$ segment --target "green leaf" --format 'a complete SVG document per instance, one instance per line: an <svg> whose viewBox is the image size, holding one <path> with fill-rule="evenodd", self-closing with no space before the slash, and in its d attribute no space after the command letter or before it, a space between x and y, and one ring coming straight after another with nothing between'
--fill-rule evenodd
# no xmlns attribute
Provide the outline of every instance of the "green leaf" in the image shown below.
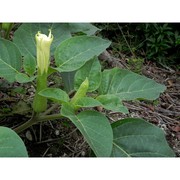
<svg viewBox="0 0 180 180"><path fill-rule="evenodd" d="M82 107L93 107L102 106L102 104L97 100L91 97L83 97L79 99L76 103L77 106Z"/></svg>
<svg viewBox="0 0 180 180"><path fill-rule="evenodd" d="M61 103L63 102L67 102L69 101L69 97L67 93L64 91L60 89L56 88L47 88L43 90L38 93L40 95L44 97L46 97L50 99L55 102Z"/></svg>
<svg viewBox="0 0 180 180"><path fill-rule="evenodd" d="M15 104L13 105L12 110L12 114L18 114L23 115L27 114L27 113L32 111L32 109L27 103L22 100L19 101Z"/></svg>
<svg viewBox="0 0 180 180"><path fill-rule="evenodd" d="M174 153L167 143L164 132L159 128L147 122L142 119L134 118L128 118L126 119L120 120L112 124L113 132L114 136L112 153L111 156L116 157L174 157L175 155Z"/></svg>
<svg viewBox="0 0 180 180"><path fill-rule="evenodd" d="M101 53L110 45L110 41L104 40L98 37L88 36L78 36L76 37L70 38L62 42L57 48L55 52L55 60L57 68L56 69L60 72L68 72L76 70L83 66L86 62L95 56L97 56Z"/></svg>
<svg viewBox="0 0 180 180"><path fill-rule="evenodd" d="M34 57L29 54L27 54L24 58L23 63L23 67L25 71L28 75L33 76L36 70L36 61L35 57Z"/></svg>
<svg viewBox="0 0 180 180"><path fill-rule="evenodd" d="M30 55L33 57L36 57L36 55L35 34L39 31L44 34L48 35L49 34L48 29L51 29L54 37L54 39L51 46L51 55L53 55L56 48L61 42L69 38L70 38L72 33L80 32L84 32L85 34L90 35L94 34L99 29L92 25L88 23L24 23L15 31L13 40L14 42L19 48L23 56Z"/></svg>
<svg viewBox="0 0 180 180"><path fill-rule="evenodd" d="M77 71L73 71L71 72L65 72L61 73L62 80L64 85L64 87L67 93L68 91L68 93L71 92L73 89L74 91L74 76L76 72Z"/></svg>
<svg viewBox="0 0 180 180"><path fill-rule="evenodd" d="M12 130L6 127L4 127L0 126L0 157L28 157L27 151L25 146L21 138Z"/></svg>
<svg viewBox="0 0 180 180"><path fill-rule="evenodd" d="M120 112L126 114L128 113L128 109L124 106L117 96L109 94L110 95L101 95L96 98L102 105L103 107L104 108L108 110L110 110L114 112Z"/></svg>
<svg viewBox="0 0 180 180"><path fill-rule="evenodd" d="M15 31L13 40L14 42L19 48L23 56L25 56L29 55L33 57L36 57L36 49L35 36L39 30L42 33L48 35L49 33L49 31L47 30L51 29L54 37L54 39L51 46L51 54L53 54L57 46L63 41L71 36L69 29L68 24L54 23L24 23Z"/></svg>
<svg viewBox="0 0 180 180"><path fill-rule="evenodd" d="M94 32L100 31L100 29L89 23L69 23L69 27L72 33L82 32L86 34L87 35L93 35L96 33Z"/></svg>
<svg viewBox="0 0 180 180"><path fill-rule="evenodd" d="M112 149L112 144L113 136L112 129L108 120L105 116L95 111L84 111L80 113L77 115L75 115L73 109L70 105L66 103L67 104L63 104L61 111L62 115L68 118L72 121L82 134L83 135L93 151L94 151L95 155L99 157L109 157L111 153Z"/></svg>
<svg viewBox="0 0 180 180"><path fill-rule="evenodd" d="M17 82L22 83L32 82L36 77L37 76L34 76L30 77L23 73L19 73L15 75L17 76L15 77Z"/></svg>
<svg viewBox="0 0 180 180"><path fill-rule="evenodd" d="M21 55L21 54L16 46L13 42L0 38L0 72L0 76L3 77L10 82L14 82L16 74L20 72L22 62Z"/></svg>
<svg viewBox="0 0 180 180"><path fill-rule="evenodd" d="M102 95L111 94L115 95L121 100L134 100L138 98L142 98L150 100L154 100L159 97L160 93L165 92L163 91L167 88L165 86L157 83L153 80L127 70L115 68L110 70L106 70L103 72L101 84L99 88L99 94Z"/></svg>
<svg viewBox="0 0 180 180"><path fill-rule="evenodd" d="M75 77L75 90L77 90L81 84L85 79L87 76L89 81L89 85L88 92L96 91L95 90L99 87L101 80L101 66L99 62L97 57L95 57L89 61L76 72Z"/></svg>
<svg viewBox="0 0 180 180"><path fill-rule="evenodd" d="M50 66L48 68L48 76L49 76L54 73L59 71L57 71L57 70Z"/></svg>

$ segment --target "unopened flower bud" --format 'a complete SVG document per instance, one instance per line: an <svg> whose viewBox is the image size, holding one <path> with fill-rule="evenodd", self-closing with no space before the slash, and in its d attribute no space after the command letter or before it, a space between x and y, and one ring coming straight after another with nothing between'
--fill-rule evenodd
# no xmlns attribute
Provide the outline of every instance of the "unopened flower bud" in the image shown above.
<svg viewBox="0 0 180 180"><path fill-rule="evenodd" d="M53 40L53 35L51 34L51 30L48 31L50 31L48 36L44 35L46 34L41 34L40 30L36 35L35 35L37 51L37 62L38 70L39 68L41 74L45 73L43 72L47 73L50 61L49 58L50 60L50 47Z"/></svg>

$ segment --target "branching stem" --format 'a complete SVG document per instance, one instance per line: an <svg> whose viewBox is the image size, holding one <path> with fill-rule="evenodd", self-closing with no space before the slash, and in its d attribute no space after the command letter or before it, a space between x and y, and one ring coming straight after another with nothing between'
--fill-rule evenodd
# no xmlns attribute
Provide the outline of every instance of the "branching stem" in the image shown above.
<svg viewBox="0 0 180 180"><path fill-rule="evenodd" d="M32 118L28 121L14 129L15 132L18 133L22 132L23 131L31 126L40 122L42 122L50 120L60 119L65 118L60 114L47 115L33 114Z"/></svg>
<svg viewBox="0 0 180 180"><path fill-rule="evenodd" d="M42 114L42 115L46 115L53 111L54 109L58 108L59 104L55 104L53 105L43 113Z"/></svg>

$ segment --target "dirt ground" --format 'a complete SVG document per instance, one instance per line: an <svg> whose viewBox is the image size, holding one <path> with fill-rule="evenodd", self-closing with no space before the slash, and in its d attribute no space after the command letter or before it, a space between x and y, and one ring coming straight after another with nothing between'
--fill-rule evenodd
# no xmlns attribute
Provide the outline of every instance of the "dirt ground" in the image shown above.
<svg viewBox="0 0 180 180"><path fill-rule="evenodd" d="M154 63L150 62L145 62L142 68L142 74L162 84L166 85L167 89L158 99L152 102L150 101L143 101L123 102L128 108L131 114L123 115L120 113L115 113L108 111L102 111L108 117L111 122L127 117L138 117L143 118L159 127L163 129L166 135L166 138L170 146L175 152L177 157L180 157L180 81L180 72L172 69L158 66ZM25 143L30 157L89 157L91 153L89 146L74 125L70 121L64 120L50 121L36 125L34 125L20 134L21 137ZM18 83L14 83L13 85L9 84L2 79L0 79L0 125L13 128L27 120L29 107L24 105L22 101L31 101L33 96L33 90L30 88L23 92L24 89L20 89ZM121 68L129 68L126 59L113 58L107 51L106 54L100 58L103 61L110 67L117 66ZM22 112L15 108L18 102L21 102ZM12 110L16 111L16 113L12 113ZM26 111L26 116L22 115Z"/></svg>

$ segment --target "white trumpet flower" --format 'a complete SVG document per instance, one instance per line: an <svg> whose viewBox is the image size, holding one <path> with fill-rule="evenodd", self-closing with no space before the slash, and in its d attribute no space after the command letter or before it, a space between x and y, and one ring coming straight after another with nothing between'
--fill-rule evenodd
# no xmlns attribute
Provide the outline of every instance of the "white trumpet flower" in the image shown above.
<svg viewBox="0 0 180 180"><path fill-rule="evenodd" d="M51 34L51 30L48 31L50 31L48 36L44 34L40 34L42 33L39 31L38 32L35 36L36 41L37 55L37 65L38 69L40 72L40 74L47 73L50 62L50 47L53 40L53 35Z"/></svg>

